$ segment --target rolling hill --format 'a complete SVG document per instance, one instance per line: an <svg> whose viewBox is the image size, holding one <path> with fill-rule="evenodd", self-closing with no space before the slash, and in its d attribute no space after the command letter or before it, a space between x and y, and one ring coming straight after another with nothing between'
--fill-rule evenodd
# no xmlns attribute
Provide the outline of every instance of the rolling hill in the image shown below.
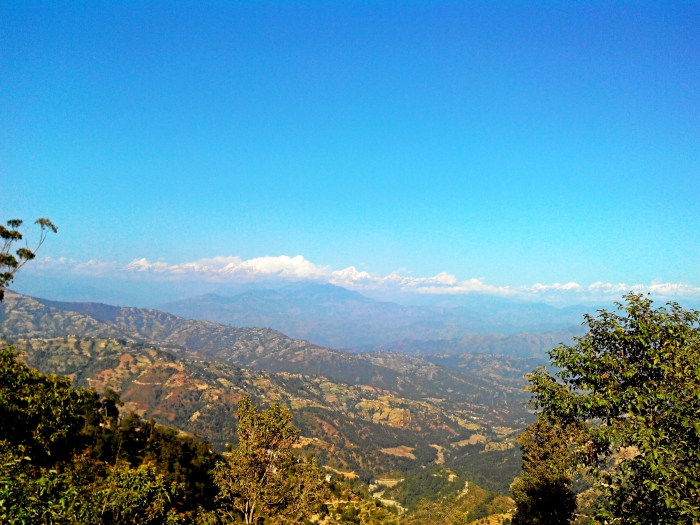
<svg viewBox="0 0 700 525"><path fill-rule="evenodd" d="M376 388L368 385L354 385L321 376L254 371L212 361L181 359L157 347L115 339L102 339L72 335L52 338L15 339L12 343L21 351L25 362L43 372L70 376L76 386L89 387L102 391L109 388L120 393L125 403L124 409L205 438L219 450L236 441L235 405L242 395L250 395L260 405L278 401L293 409L296 424L302 432L301 451L313 455L333 472L369 479L394 472L409 474L431 465L443 465L489 488L505 491L519 467L519 457L511 439L517 429L506 425L516 423L504 400L496 398L494 405L417 396L405 396L394 390ZM432 370L422 371L419 362L408 363L413 373L432 375Z"/></svg>
<svg viewBox="0 0 700 525"><path fill-rule="evenodd" d="M518 396L519 392L508 385L490 385L477 373L466 374L456 369L450 370L419 358L388 352L359 354L325 348L302 340L292 339L277 331L264 328L239 328L203 321L186 319L152 309L117 307L93 303L61 303L31 298L8 292L0 310L0 328L6 337L55 337L69 335L103 338L118 338L133 342L155 345L182 357L213 360L255 370L324 376L352 384L364 384L375 388L390 389L416 397L444 397L445 393L456 400L478 404L492 402L494 396ZM515 410L517 403L511 402L511 410Z"/></svg>
<svg viewBox="0 0 700 525"><path fill-rule="evenodd" d="M77 385L120 391L129 408L158 421L207 438L219 448L235 439L235 403L245 391L263 404L278 400L294 409L295 421L304 434L303 449L337 472L353 472L365 479L394 472L412 473L437 463L489 488L505 491L519 468L519 456L512 437L532 418L524 405L523 374L531 369L532 360L500 356L431 356L431 360L388 351L360 354L328 349L265 328L238 328L182 318L152 309L125 308L89 303L59 303L35 299L8 292L0 313L0 325L4 339L18 342L28 362L42 371L70 375Z"/></svg>
<svg viewBox="0 0 700 525"><path fill-rule="evenodd" d="M204 321L191 320L150 309L116 307L92 303L59 303L31 298L8 292L0 310L0 328L4 336L10 338L47 338L71 335L96 338L115 338L127 342L154 345L180 357L202 360L212 360L248 369L270 372L323 376L354 385L365 385L379 389L390 389L415 399L448 397L450 401L467 403L477 406L493 404L494 399L502 399L510 418L523 418L528 413L518 404L522 397L523 374L530 370L528 360L517 361L523 366L519 385L513 385L506 381L495 384L485 371L477 372L473 369L466 373L457 367L449 369L420 358L389 352L359 354L325 348L300 340L292 339L277 331L263 328L237 328ZM485 411L483 417L499 418L498 412Z"/></svg>

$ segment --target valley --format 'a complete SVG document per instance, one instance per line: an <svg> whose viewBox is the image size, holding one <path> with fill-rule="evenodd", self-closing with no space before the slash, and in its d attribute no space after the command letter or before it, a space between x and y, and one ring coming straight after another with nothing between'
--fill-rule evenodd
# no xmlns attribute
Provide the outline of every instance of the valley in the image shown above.
<svg viewBox="0 0 700 525"><path fill-rule="evenodd" d="M297 452L313 457L334 476L367 484L377 479L403 479L382 491L381 497L411 509L421 502L452 494L456 498L466 482L505 495L520 468L520 456L514 438L533 418L524 404L527 399L524 375L537 365L539 359L487 354L430 354L420 357L395 351L353 352L335 350L289 337L272 329L221 325L207 321L187 319L152 309L124 308L92 303L61 303L22 296L8 291L0 313L0 325L5 342L18 346L26 363L42 372L70 376L75 386L117 391L125 403L124 410L206 439L219 451L236 442L236 403L245 394L264 407L275 401L293 409L294 423L302 433ZM430 471L431 484L419 481ZM438 481L440 490L428 489Z"/></svg>

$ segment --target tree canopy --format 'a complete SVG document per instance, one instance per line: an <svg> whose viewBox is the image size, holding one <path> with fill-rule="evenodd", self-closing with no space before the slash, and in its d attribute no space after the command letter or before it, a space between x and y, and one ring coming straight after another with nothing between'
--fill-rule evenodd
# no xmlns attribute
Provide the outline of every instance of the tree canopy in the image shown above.
<svg viewBox="0 0 700 525"><path fill-rule="evenodd" d="M308 462L292 455L292 446L298 439L299 433L292 423L292 413L286 408L274 402L267 410L259 411L247 396L240 400L238 408L238 430L239 444L216 466L215 479L220 491L218 498L222 508L232 521L240 514L247 525L255 522L260 514L271 516L307 515L315 505L322 502L327 490L322 474L312 461Z"/></svg>
<svg viewBox="0 0 700 525"><path fill-rule="evenodd" d="M154 421L145 421L133 412L123 417L118 412L119 398L113 391L101 397L93 390L72 389L69 378L43 374L19 361L15 349L6 346L0 349L0 523L46 523L94 524L103 523L141 523L158 524L191 522L213 509L216 492L212 472L218 457L208 445L195 438L180 435L174 430L157 426Z"/></svg>
<svg viewBox="0 0 700 525"><path fill-rule="evenodd" d="M561 345L550 351L551 364L559 371L553 374L541 367L529 377L533 403L539 412L538 420L521 438L524 453L523 474L514 488L518 510L513 523L567 523L573 519L573 510L558 521L538 518L540 511L569 497L575 474L591 477L593 489L600 494L594 518L610 523L693 524L700 520L700 313L670 303L665 307L655 307L649 297L629 293L616 312L600 311L597 316L585 316L588 332L572 345ZM538 500L541 486L556 487L547 499ZM545 442L549 452L532 461Z"/></svg>

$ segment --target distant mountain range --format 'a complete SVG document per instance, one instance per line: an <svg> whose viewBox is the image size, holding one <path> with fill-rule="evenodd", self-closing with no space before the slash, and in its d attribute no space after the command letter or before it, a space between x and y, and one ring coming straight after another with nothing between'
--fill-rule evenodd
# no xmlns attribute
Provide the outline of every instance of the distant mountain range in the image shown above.
<svg viewBox="0 0 700 525"><path fill-rule="evenodd" d="M397 352L415 356L442 354L484 353L546 359L546 350L584 333L580 324L585 307L556 308L546 305L485 302L482 311L469 307L444 308L409 306L377 301L333 285L298 284L281 290L257 290L229 297L209 295L163 305L169 312L153 309L114 306L98 303L74 303L37 299L30 305L29 298L10 292L3 311L13 314L0 314L5 332L29 334L33 330L40 335L74 333L97 337L131 337L135 340L168 346L227 353L227 359L241 360L241 348L251 346L253 340L265 341L264 346L278 344L300 346L309 350L317 346L341 348L355 352ZM262 360L260 365L275 366ZM46 309L61 311L59 315Z"/></svg>
<svg viewBox="0 0 700 525"><path fill-rule="evenodd" d="M362 384L381 389L389 389L419 398L441 396L447 391L453 391L454 400L470 401L478 404L491 402L494 394L491 387L473 370L469 377L458 371L434 365L427 360L391 352L354 353L326 348L302 340L294 339L269 328L235 327L199 320L190 320L156 310L113 306L96 303L65 303L32 298L8 291L0 308L0 330L5 338L48 338L72 335L95 338L109 338L141 344L155 345L178 356L196 359L210 359L249 369L329 377L350 384ZM522 384L522 375L531 368L522 370L517 386L505 383L498 386L497 395L517 395ZM529 366L531 361L521 360Z"/></svg>
<svg viewBox="0 0 700 525"><path fill-rule="evenodd" d="M385 351L361 354L329 349L266 328L234 327L198 320L191 320L151 309L125 308L93 303L63 303L36 299L9 292L0 306L0 329L5 340L19 345L28 363L43 371L68 375L79 385L119 390L129 408L160 422L203 435L219 447L235 438L234 404L245 391L263 403L281 401L295 410L295 420L305 436L303 447L332 469L356 472L365 478L398 470L419 473L423 467L443 462L487 486L505 491L519 468L519 457L512 436L533 417L525 406L524 375L536 365L539 360L489 355L416 357Z"/></svg>
<svg viewBox="0 0 700 525"><path fill-rule="evenodd" d="M158 309L187 318L245 327L269 327L295 338L305 339L320 345L336 348L368 350L401 341L458 340L449 347L457 346L466 351L493 351L499 349L499 353L533 355L541 350L560 335L566 339L579 332L584 313L591 311L591 307L573 306L561 309L543 304L512 303L496 300L484 300L468 307L409 306L374 300L353 291L329 284L298 283L278 289L253 290L231 296L211 294L158 305ZM483 338L470 339L471 336L491 334L512 335L527 332L537 334L564 329L568 331L527 342L526 337L507 339L500 337L491 344ZM523 349L515 352L509 350L511 343L513 348Z"/></svg>

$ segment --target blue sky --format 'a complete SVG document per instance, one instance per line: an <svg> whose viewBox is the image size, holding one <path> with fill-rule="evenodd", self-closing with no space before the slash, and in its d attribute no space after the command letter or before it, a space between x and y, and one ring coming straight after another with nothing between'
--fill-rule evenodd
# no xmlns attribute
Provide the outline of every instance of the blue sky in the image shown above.
<svg viewBox="0 0 700 525"><path fill-rule="evenodd" d="M54 262L66 257L77 276L87 261L98 261L112 273L139 259L175 266L216 257L261 258L299 255L325 275L351 266L376 278L394 273L425 278L445 272L459 283L472 279L500 289L574 282L586 287L596 282L634 284L679 283L700 296L700 4L647 2L173 2L3 2L0 11L0 208L3 218L50 216L61 228L42 251ZM56 264L41 267L57 275Z"/></svg>

